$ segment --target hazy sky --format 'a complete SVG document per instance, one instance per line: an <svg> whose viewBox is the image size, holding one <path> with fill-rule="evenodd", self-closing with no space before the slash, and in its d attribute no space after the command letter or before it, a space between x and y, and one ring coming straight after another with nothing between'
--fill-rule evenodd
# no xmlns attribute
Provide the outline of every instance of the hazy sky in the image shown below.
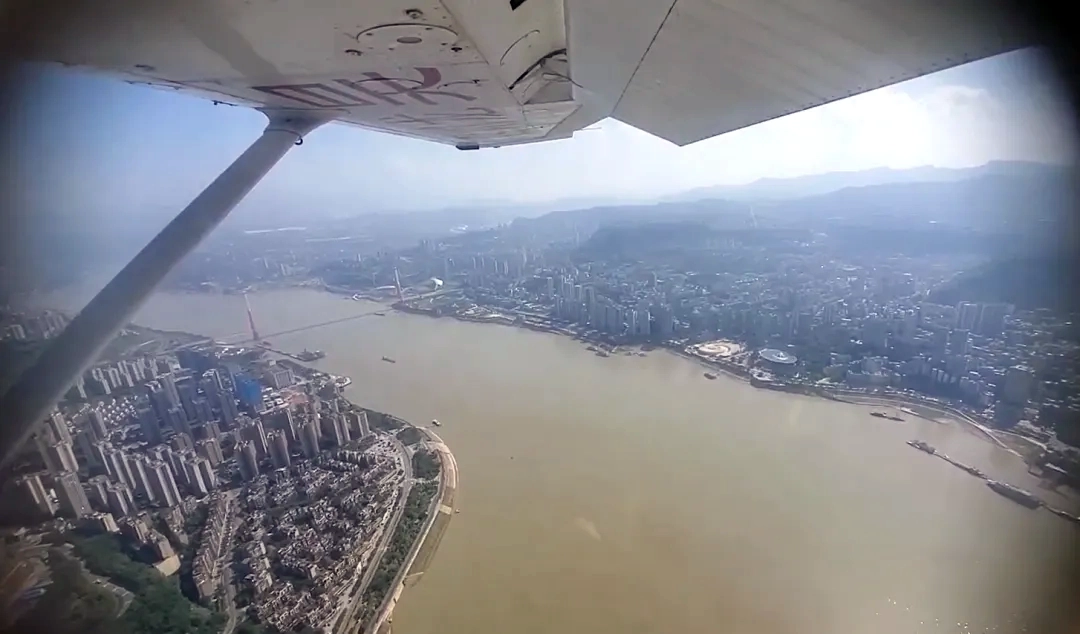
<svg viewBox="0 0 1080 634"><path fill-rule="evenodd" d="M879 167L974 166L997 158L1065 162L1074 156L1073 136L1051 81L1030 53L1015 53L953 69L680 148L611 119L564 141L473 152L336 125L324 126L288 156L236 212L247 216L261 209L278 213L320 210L338 214L462 205L483 200L534 202L571 198L641 200L702 186L742 183L765 177L784 177ZM38 76L25 95L18 149L26 202L53 210L82 214L112 210L175 211L193 197L259 134L265 121L259 113L97 77L51 70Z"/></svg>

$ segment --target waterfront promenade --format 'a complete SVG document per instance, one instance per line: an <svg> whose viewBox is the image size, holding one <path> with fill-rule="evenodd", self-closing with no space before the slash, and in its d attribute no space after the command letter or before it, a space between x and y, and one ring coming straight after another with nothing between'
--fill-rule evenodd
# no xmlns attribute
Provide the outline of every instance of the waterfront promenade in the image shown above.
<svg viewBox="0 0 1080 634"><path fill-rule="evenodd" d="M402 514L414 482L410 451L395 441L405 458L406 480L388 528L381 537L371 561L350 593L351 604L338 619L334 631L349 634L366 634L389 631L393 611L407 585L418 581L431 561L454 512L453 503L458 480L458 470L455 458L443 440L433 431L393 416L387 416L399 424L416 429L426 437L417 445L417 449L428 449L438 456L440 466L437 491L428 506L422 527L382 601L373 615L364 621L358 619L365 590L382 564L382 557L400 526Z"/></svg>
<svg viewBox="0 0 1080 634"><path fill-rule="evenodd" d="M400 599L408 583L415 583L423 574L430 562L455 510L453 506L455 494L458 484L458 470L455 458L441 438L432 429L416 427L427 436L420 446L434 451L438 455L440 463L439 487L429 506L424 524L392 584L390 589L368 627L364 628L365 634L386 633L390 631L393 611Z"/></svg>

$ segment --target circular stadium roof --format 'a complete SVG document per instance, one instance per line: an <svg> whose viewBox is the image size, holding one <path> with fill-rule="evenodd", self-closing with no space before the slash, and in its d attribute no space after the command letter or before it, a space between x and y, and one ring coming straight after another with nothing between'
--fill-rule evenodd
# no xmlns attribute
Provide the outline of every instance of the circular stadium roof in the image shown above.
<svg viewBox="0 0 1080 634"><path fill-rule="evenodd" d="M794 355L777 349L761 349L758 354L761 358L771 363L789 365L796 363L797 359Z"/></svg>

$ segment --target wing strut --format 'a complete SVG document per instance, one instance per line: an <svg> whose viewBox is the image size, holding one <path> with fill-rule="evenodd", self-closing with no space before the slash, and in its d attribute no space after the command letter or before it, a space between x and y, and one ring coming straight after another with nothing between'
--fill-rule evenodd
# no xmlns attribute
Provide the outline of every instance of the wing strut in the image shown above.
<svg viewBox="0 0 1080 634"><path fill-rule="evenodd" d="M321 113L264 111L270 121L261 136L154 238L105 286L44 351L38 359L0 399L0 469L7 466L61 396L98 356L168 272L215 228L293 146L300 144L306 134L333 118Z"/></svg>

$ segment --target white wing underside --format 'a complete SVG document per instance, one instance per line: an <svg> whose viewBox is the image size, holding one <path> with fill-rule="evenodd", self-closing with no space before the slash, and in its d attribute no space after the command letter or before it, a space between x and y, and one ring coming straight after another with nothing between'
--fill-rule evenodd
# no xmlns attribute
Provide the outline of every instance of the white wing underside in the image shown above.
<svg viewBox="0 0 1080 634"><path fill-rule="evenodd" d="M421 0L188 0L184 2L101 0L77 16L27 56L34 59L107 72L130 81L252 107L330 111L340 121L370 129L473 148L517 144L561 138L608 116L682 145L1028 44L984 3L958 0Z"/></svg>

